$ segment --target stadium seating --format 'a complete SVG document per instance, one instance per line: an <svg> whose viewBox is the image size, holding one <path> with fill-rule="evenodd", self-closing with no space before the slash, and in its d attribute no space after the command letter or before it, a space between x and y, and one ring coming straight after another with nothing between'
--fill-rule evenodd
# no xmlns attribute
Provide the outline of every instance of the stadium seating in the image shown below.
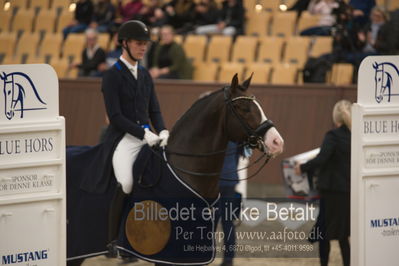
<svg viewBox="0 0 399 266"><path fill-rule="evenodd" d="M31 9L28 10L24 9L18 9L18 10L14 17L11 27L12 31L17 32L19 31L30 32L32 31L33 22L34 22L35 11Z"/></svg>
<svg viewBox="0 0 399 266"><path fill-rule="evenodd" d="M50 6L50 1L48 0L32 0L34 1L30 1L30 8L33 9L40 9L42 11L49 8ZM52 2L57 2L57 0L56 0Z"/></svg>
<svg viewBox="0 0 399 266"><path fill-rule="evenodd" d="M317 26L319 22L321 16L312 14L311 13L307 11L304 11L302 12L297 24L297 28L296 31L298 35L301 31L302 31L308 28Z"/></svg>
<svg viewBox="0 0 399 266"><path fill-rule="evenodd" d="M62 35L58 33L46 33L46 34L43 39L39 48L38 54L41 56L51 56L52 58L56 58L60 57L62 40Z"/></svg>
<svg viewBox="0 0 399 266"><path fill-rule="evenodd" d="M255 60L255 55L258 43L258 39L257 37L249 36L238 36L236 40L233 45L232 53L232 57L231 61L234 62L247 63L256 61Z"/></svg>
<svg viewBox="0 0 399 266"><path fill-rule="evenodd" d="M258 1L261 6L262 6L264 10L271 12L275 12L279 10L280 0L262 0Z"/></svg>
<svg viewBox="0 0 399 266"><path fill-rule="evenodd" d="M275 63L280 62L281 58L284 41L282 38L273 36L266 36L262 38L260 38L260 44L259 46L257 58L257 62L262 63Z"/></svg>
<svg viewBox="0 0 399 266"><path fill-rule="evenodd" d="M73 20L74 16L73 12L68 11L70 10L64 9L66 10L62 10L62 11L60 14L56 24L56 32L62 32L62 31L66 26L70 25L70 24Z"/></svg>
<svg viewBox="0 0 399 266"><path fill-rule="evenodd" d="M10 29L12 15L12 11L5 11L2 9L0 9L0 32L9 31Z"/></svg>
<svg viewBox="0 0 399 266"><path fill-rule="evenodd" d="M26 0L13 0L8 2L11 4L10 9L13 10L17 10L26 9L28 6L28 1ZM2 1L2 5L3 7L6 1Z"/></svg>
<svg viewBox="0 0 399 266"><path fill-rule="evenodd" d="M62 12L68 11L69 7L72 2L76 2L75 1L67 0L54 0L56 1L52 1L52 8L58 10L58 9L62 10Z"/></svg>
<svg viewBox="0 0 399 266"><path fill-rule="evenodd" d="M272 65L271 64L263 63L251 63L246 65L245 76L245 78L248 78L253 72L253 76L251 82L251 83L256 84L265 84L269 82L269 78L271 69L272 69Z"/></svg>
<svg viewBox="0 0 399 266"><path fill-rule="evenodd" d="M337 63L333 64L332 69L330 75L329 82L336 85L348 85L352 83L354 68L352 64L346 63Z"/></svg>
<svg viewBox="0 0 399 266"><path fill-rule="evenodd" d="M196 81L213 82L215 81L218 74L219 66L217 63L211 62L207 63L201 62L202 63L195 64L194 67L194 80Z"/></svg>
<svg viewBox="0 0 399 266"><path fill-rule="evenodd" d="M209 62L216 62L220 63L224 62L229 61L230 57L230 51L232 44L232 37L230 36L213 35L209 43L207 52L206 61Z"/></svg>
<svg viewBox="0 0 399 266"><path fill-rule="evenodd" d="M82 52L83 51L86 39L84 34L77 34L71 33L73 34L69 34L63 45L62 52L62 54L61 52L63 58L71 58L75 59L79 58L79 60L80 60Z"/></svg>
<svg viewBox="0 0 399 266"><path fill-rule="evenodd" d="M299 67L302 68L307 60L308 56L309 47L311 40L309 37L305 37L293 36L287 39L287 41L285 51L284 50L283 62L291 64L295 64Z"/></svg>
<svg viewBox="0 0 399 266"><path fill-rule="evenodd" d="M333 38L328 36L324 37L320 36L314 38L312 46L310 52L310 56L313 57L318 57L324 54L330 53L332 52L333 44Z"/></svg>
<svg viewBox="0 0 399 266"><path fill-rule="evenodd" d="M228 62L226 62L222 64L221 65L218 77L217 76L217 81L224 83L228 83L231 82L232 78L235 74L238 74L239 81L243 79L244 69L244 64L235 62L234 63Z"/></svg>
<svg viewBox="0 0 399 266"><path fill-rule="evenodd" d="M203 35L188 35L185 40L183 47L184 50L186 55L191 61L194 64L205 61L204 60L204 58L206 49L207 41L207 37Z"/></svg>
<svg viewBox="0 0 399 266"><path fill-rule="evenodd" d="M8 56L9 58L13 56L14 56L14 49L16 45L17 37L17 33L13 32L1 32L0 35L0 44L1 42L0 49L0 54L3 54L3 56Z"/></svg>
<svg viewBox="0 0 399 266"><path fill-rule="evenodd" d="M273 65L270 84L282 84L289 85L296 84L297 75L298 71L298 67L296 65L292 64L280 63L282 64L277 64Z"/></svg>
<svg viewBox="0 0 399 266"><path fill-rule="evenodd" d="M56 18L56 11L53 9L47 10L49 9L41 9L38 14L38 15L36 19L34 31L39 32L45 32L50 33L54 32L55 28Z"/></svg>
<svg viewBox="0 0 399 266"><path fill-rule="evenodd" d="M246 26L246 35L264 36L268 34L270 24L271 14L271 13L266 12L263 11L259 12L254 12L249 15L247 19Z"/></svg>
<svg viewBox="0 0 399 266"><path fill-rule="evenodd" d="M293 35L294 33L296 18L296 12L290 11L286 12L276 12L273 17L271 29L271 34L275 36L285 37Z"/></svg>
<svg viewBox="0 0 399 266"><path fill-rule="evenodd" d="M19 39L16 51L16 55L18 56L23 55L36 56L37 52L37 48L40 40L40 36L39 33L36 33L24 32L20 38Z"/></svg>

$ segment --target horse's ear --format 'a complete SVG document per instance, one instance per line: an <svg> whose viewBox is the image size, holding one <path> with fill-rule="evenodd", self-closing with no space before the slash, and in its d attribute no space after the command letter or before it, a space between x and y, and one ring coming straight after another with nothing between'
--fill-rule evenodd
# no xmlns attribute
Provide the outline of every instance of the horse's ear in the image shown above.
<svg viewBox="0 0 399 266"><path fill-rule="evenodd" d="M238 89L239 85L238 79L238 75L237 73L233 76L230 87L232 93L233 92L234 92Z"/></svg>
<svg viewBox="0 0 399 266"><path fill-rule="evenodd" d="M374 69L378 69L378 65L377 62L374 62L373 67Z"/></svg>
<svg viewBox="0 0 399 266"><path fill-rule="evenodd" d="M244 91L248 89L250 85L251 81L252 78L254 73L252 72L250 77L242 83L242 87L244 90Z"/></svg>

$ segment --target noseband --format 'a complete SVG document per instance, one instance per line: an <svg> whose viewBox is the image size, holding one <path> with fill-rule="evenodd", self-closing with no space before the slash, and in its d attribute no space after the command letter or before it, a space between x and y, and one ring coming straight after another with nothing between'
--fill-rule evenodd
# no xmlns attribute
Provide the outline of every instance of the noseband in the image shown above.
<svg viewBox="0 0 399 266"><path fill-rule="evenodd" d="M268 119L260 124L256 129L252 129L248 124L237 111L233 106L233 102L240 100L248 100L256 102L255 96L240 96L233 98L228 98L228 87L224 87L224 95L227 106L234 116L239 122L244 129L246 133L247 137L245 144L249 146L250 148L254 149L258 148L260 150L265 153L267 152L264 142L263 138L264 136L270 128L275 127L272 121Z"/></svg>

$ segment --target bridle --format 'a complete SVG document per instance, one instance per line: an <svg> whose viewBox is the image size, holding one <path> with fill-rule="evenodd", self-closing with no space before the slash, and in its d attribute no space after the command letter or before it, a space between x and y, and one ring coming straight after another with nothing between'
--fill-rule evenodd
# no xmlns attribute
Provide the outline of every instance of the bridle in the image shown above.
<svg viewBox="0 0 399 266"><path fill-rule="evenodd" d="M245 142L250 148L255 149L257 148L263 152L267 153L266 145L264 144L263 137L270 128L275 127L272 121L268 119L260 124L255 130L251 128L245 120L241 116L233 106L233 102L240 100L248 100L256 102L255 96L239 96L231 99L228 95L228 87L224 87L224 94L225 102L227 106L244 129L246 131L247 139Z"/></svg>
<svg viewBox="0 0 399 266"><path fill-rule="evenodd" d="M264 162L255 173L248 177L243 179L239 179L238 181L249 179L258 174L273 156L268 153L266 146L263 140L263 137L270 128L274 127L272 120L267 120L263 122L255 129L251 128L248 124L237 111L233 104L235 101L244 100L248 100L256 102L255 96L240 96L233 98L229 97L228 92L228 88L227 86L223 88L225 104L237 120L245 131L247 139L243 143L239 144L238 148L248 147L252 149L258 149L262 152L261 156L248 166L232 171L224 173L225 174L235 173L249 168L258 163L262 158L266 158ZM165 149L166 153L180 156L193 157L205 157L217 155L224 153L227 155L235 153L237 150L222 149L224 150L215 151L207 153L185 153L173 151L169 149ZM171 168L190 175L199 176L218 176L223 172L220 172L207 173L191 171L172 165L165 158L161 158L172 167ZM237 181L237 180L226 179L219 176L220 180L233 181Z"/></svg>

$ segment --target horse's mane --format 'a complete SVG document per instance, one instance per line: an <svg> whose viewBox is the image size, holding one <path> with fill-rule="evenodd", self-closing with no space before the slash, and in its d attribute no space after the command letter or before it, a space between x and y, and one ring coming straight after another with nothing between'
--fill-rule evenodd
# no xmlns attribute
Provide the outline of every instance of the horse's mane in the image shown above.
<svg viewBox="0 0 399 266"><path fill-rule="evenodd" d="M173 127L174 128L178 126L182 121L186 119L187 116L191 115L192 112L200 107L201 107L209 102L209 100L213 99L214 96L224 91L221 89L216 91L215 91L208 94L209 95L204 96L197 100L192 105L178 120Z"/></svg>

